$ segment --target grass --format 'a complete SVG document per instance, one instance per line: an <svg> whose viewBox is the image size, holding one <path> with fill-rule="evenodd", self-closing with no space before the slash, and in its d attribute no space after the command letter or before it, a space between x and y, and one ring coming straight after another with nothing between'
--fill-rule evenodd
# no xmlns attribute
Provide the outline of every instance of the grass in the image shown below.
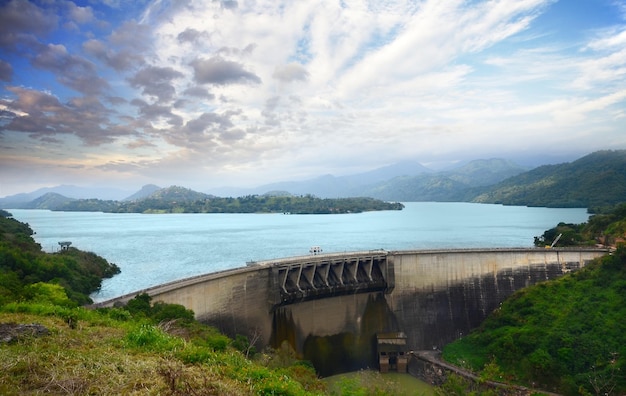
<svg viewBox="0 0 626 396"><path fill-rule="evenodd" d="M76 308L72 312L78 319L75 328L71 328L61 313L51 307L36 305L29 307L37 313L15 311L28 311L28 305L8 306L10 312L0 312L0 323L40 323L50 330L49 336L25 338L10 344L0 344L0 395L26 395L49 394L80 395L88 394L111 395L194 395L320 395L326 392L325 384L318 379L313 371L301 365L272 368L247 358L240 352L230 347L216 351L193 338L211 335L214 331L203 332L197 329L186 330L170 325L164 328L145 322L112 319L108 314Z"/></svg>
<svg viewBox="0 0 626 396"><path fill-rule="evenodd" d="M361 370L361 371L335 375L324 379L328 387L328 391L330 395L344 396L348 395L355 396L378 395L413 396L431 396L435 395L435 389L430 385L417 379L408 374L396 373L391 372L383 374L377 371L371 370Z"/></svg>
<svg viewBox="0 0 626 396"><path fill-rule="evenodd" d="M127 331L121 327L83 324L77 329L71 329L61 318L19 314L4 314L0 316L2 322L29 323L39 322L51 330L51 334L45 337L25 339L12 344L2 346L0 350L0 393L6 395L51 393L56 394L145 394L141 390L152 389L162 391L167 390L158 375L154 375L162 359L158 356L125 349L121 341Z"/></svg>

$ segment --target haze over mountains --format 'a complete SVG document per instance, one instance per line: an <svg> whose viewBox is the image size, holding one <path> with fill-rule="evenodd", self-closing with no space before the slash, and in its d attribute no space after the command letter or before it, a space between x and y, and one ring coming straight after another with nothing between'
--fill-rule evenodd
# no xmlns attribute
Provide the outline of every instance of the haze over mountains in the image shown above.
<svg viewBox="0 0 626 396"><path fill-rule="evenodd" d="M387 188L393 188L394 181L409 180L421 175L429 175L430 178L455 180L460 184L469 186L488 185L528 170L510 161L498 159L476 160L451 170L436 172L415 161L405 161L363 173L346 176L336 177L332 175L325 175L312 179L300 181L291 181L272 183L250 188L240 188L224 187L204 192L210 195L225 197L272 193L278 192L299 195L311 194L321 198L331 198L379 195ZM0 206L6 207L10 203L21 203L30 202L48 193L55 193L68 198L81 199L124 200L135 200L145 198L155 193L163 187L151 184L144 186L138 191L134 193L122 190L85 188L69 185L64 185L40 189L32 192L14 195L0 199Z"/></svg>
<svg viewBox="0 0 626 396"><path fill-rule="evenodd" d="M565 207L603 207L626 201L626 150L606 150L593 153L572 162L529 169L504 159L475 160L453 169L437 172L423 166L419 163L407 161L363 173L339 177L325 175L310 180L273 183L247 189L224 188L206 192L197 192L181 187L162 188L155 185L146 185L133 194L119 190L85 189L74 186L59 186L7 197L0 199L0 208L28 208L53 209L70 200L87 198L104 200L135 201L149 198L159 200L182 200L187 201L207 199L214 197L240 197L248 195L313 195L320 198L368 197L389 201L409 202L414 201L460 201L517 205Z"/></svg>

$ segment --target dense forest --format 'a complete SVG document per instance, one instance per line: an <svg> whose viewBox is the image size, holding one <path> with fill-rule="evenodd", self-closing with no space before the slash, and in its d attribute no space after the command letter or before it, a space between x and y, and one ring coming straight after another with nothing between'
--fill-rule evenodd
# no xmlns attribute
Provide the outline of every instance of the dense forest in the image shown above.
<svg viewBox="0 0 626 396"><path fill-rule="evenodd" d="M499 183L484 189L470 190L466 197L473 202L484 203L498 203L508 205L539 206L548 207L577 207L588 208L591 213L600 213L608 211L615 205L626 201L626 150L606 150L595 152L570 163L541 166L530 171L509 178Z"/></svg>
<svg viewBox="0 0 626 396"><path fill-rule="evenodd" d="M591 216L588 223L580 225L561 225L546 232L538 244L550 241L557 232L563 232L563 241L568 245L592 243L599 240L617 243L617 250L582 269L555 280L546 282L521 290L505 301L476 331L444 348L443 357L450 362L467 367L481 373L481 378L523 384L569 395L603 395L624 394L626 390L626 282L626 247L623 242L626 235L626 205L622 204L609 214Z"/></svg>
<svg viewBox="0 0 626 396"><path fill-rule="evenodd" d="M207 197L202 199L186 200L172 198L166 195L160 195L133 201L105 201L94 199L73 200L54 208L54 210L69 211L96 211L122 213L277 213L300 214L334 214L357 213L368 211L391 210L401 210L405 207L400 203L392 203L370 198L351 198L323 199L314 197L310 195L300 196L291 196L253 195L236 198Z"/></svg>

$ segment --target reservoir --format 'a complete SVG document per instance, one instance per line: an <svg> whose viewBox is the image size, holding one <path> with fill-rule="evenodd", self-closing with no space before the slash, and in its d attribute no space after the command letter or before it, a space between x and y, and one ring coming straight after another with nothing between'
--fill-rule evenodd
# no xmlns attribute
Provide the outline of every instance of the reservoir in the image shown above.
<svg viewBox="0 0 626 396"><path fill-rule="evenodd" d="M94 212L57 212L42 210L9 209L16 219L29 224L36 233L34 237L45 252L58 251L60 241L71 241L73 247L93 252L118 265L122 272L111 279L104 280L101 291L92 296L95 302L105 300L167 282L196 275L245 266L247 262L294 256L308 255L311 246L318 246L326 253L346 252L381 249L390 250L465 248L532 247L534 238L560 222L579 223L586 222L589 216L585 208L540 208L464 203L408 202L404 210L332 215L240 214L118 214Z"/></svg>

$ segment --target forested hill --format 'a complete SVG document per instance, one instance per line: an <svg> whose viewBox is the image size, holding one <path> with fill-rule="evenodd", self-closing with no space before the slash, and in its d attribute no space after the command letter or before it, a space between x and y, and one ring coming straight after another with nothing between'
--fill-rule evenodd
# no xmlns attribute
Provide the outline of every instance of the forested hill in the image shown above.
<svg viewBox="0 0 626 396"><path fill-rule="evenodd" d="M370 198L351 198L323 199L307 195L303 196L283 195L253 195L236 198L222 198L200 193L180 187L173 186L155 192L146 198L133 201L104 201L95 199L89 200L69 200L64 204L46 208L51 210L72 211L96 211L120 213L278 213L301 214L331 214L354 213L384 210L401 210L405 207L400 203L392 203Z"/></svg>
<svg viewBox="0 0 626 396"><path fill-rule="evenodd" d="M508 205L541 206L550 207L584 207L595 213L606 207L613 207L618 204L626 201L626 150L609 150L595 152L570 163L543 166L507 179L474 196L470 201L481 203L496 203Z"/></svg>

